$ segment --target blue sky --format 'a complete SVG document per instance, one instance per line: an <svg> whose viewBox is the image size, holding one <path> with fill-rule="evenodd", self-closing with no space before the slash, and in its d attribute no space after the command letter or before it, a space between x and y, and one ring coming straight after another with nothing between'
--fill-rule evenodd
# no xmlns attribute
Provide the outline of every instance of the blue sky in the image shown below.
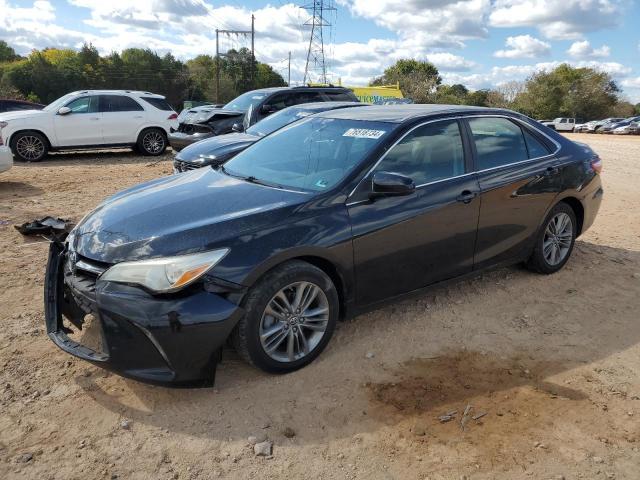
<svg viewBox="0 0 640 480"><path fill-rule="evenodd" d="M438 66L446 82L464 84L473 89L494 87L512 80L521 80L537 70L549 69L562 62L602 69L611 74L631 101L640 102L640 6L635 0L334 0L338 11L332 18L335 27L325 37L331 80L351 85L363 85L399 58L428 59ZM67 0L0 0L0 37L22 53L48 46L77 48L85 41L90 41L103 53L130 47L148 47L163 53L170 51L179 58L186 59L205 53L215 53L215 29L249 29L251 12L256 15L256 49L258 59L271 64L286 75L286 56L292 51L292 81L301 81L304 68L308 32L301 25L308 15L294 3L284 1L228 0L217 2L206 0ZM222 48L243 46L242 40L225 41Z"/></svg>

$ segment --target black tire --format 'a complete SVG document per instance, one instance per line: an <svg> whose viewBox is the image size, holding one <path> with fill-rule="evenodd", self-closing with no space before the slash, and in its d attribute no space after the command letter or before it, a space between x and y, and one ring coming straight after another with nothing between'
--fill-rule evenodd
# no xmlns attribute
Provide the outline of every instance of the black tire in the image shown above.
<svg viewBox="0 0 640 480"><path fill-rule="evenodd" d="M158 156L164 153L168 145L166 133L161 128L149 128L142 131L139 135L136 145L136 150L142 154L148 156Z"/></svg>
<svg viewBox="0 0 640 480"><path fill-rule="evenodd" d="M268 273L248 292L242 306L246 312L232 334L232 343L239 355L249 363L265 371L273 373L286 373L302 368L314 360L323 350L331 339L339 314L339 300L337 291L331 279L320 269L304 261L294 260L283 264ZM265 311L276 294L286 287L297 282L308 282L320 288L324 295L323 300L328 301L328 317L325 330L318 343L301 358L290 361L279 361L273 358L266 352L260 339L260 330L264 315L267 319ZM304 334L302 328L298 326L300 334Z"/></svg>
<svg viewBox="0 0 640 480"><path fill-rule="evenodd" d="M534 249L531 256L526 263L527 268L533 271L544 274L552 274L562 269L569 259L574 247L577 230L577 224L575 212L567 203L561 202L554 206L545 219L539 232L536 239ZM565 233L566 239L569 243L568 247L560 260L556 263L549 260L549 254L545 254L545 239L552 243L554 241L548 237L548 229L553 231L554 226L550 224L561 214L566 214L571 222L571 233L570 237ZM564 250L564 247L556 247L560 250Z"/></svg>
<svg viewBox="0 0 640 480"><path fill-rule="evenodd" d="M47 155L49 148L49 143L45 136L37 132L26 131L15 134L11 141L11 149L16 158L22 161L31 162L38 162L44 159Z"/></svg>

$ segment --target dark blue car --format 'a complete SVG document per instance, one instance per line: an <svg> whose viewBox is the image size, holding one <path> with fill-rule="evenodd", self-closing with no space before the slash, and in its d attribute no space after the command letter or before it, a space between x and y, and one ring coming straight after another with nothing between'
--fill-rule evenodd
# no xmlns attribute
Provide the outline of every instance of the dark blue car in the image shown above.
<svg viewBox="0 0 640 480"><path fill-rule="evenodd" d="M577 144L521 114L505 110L443 105L400 105L345 108L308 116L268 135L222 165L156 179L116 194L87 215L63 242L51 243L45 285L45 316L49 338L64 351L137 380L174 385L211 385L223 345L230 341L243 359L269 372L289 372L311 363L329 343L337 321L423 288L499 266L522 262L533 271L548 275L558 271L569 261L575 240L592 225L602 200L601 160L588 146ZM93 325L100 340L90 345L70 333Z"/></svg>

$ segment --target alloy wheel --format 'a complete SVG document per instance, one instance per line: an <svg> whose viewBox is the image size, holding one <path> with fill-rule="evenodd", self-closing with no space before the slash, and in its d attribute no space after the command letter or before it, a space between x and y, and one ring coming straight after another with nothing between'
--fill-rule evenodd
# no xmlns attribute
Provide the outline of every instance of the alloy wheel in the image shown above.
<svg viewBox="0 0 640 480"><path fill-rule="evenodd" d="M45 145L41 139L32 135L25 135L18 138L15 147L17 152L20 157L27 160L36 160L42 157L45 151Z"/></svg>
<svg viewBox="0 0 640 480"><path fill-rule="evenodd" d="M291 284L278 291L272 298L267 305L260 321L259 334L262 347L267 355L278 362L292 362L303 358L315 349L321 341L327 329L329 317L329 303L327 297L321 288L316 284L304 281L299 281Z"/></svg>
<svg viewBox="0 0 640 480"><path fill-rule="evenodd" d="M573 234L573 227L571 218L567 213L561 212L552 217L545 230L545 234L543 240L543 255L548 264L554 266L560 264L566 257L571 247Z"/></svg>
<svg viewBox="0 0 640 480"><path fill-rule="evenodd" d="M162 134L156 131L150 131L145 134L143 138L143 146L146 151L151 154L156 154L161 152L164 147L165 142L164 138Z"/></svg>

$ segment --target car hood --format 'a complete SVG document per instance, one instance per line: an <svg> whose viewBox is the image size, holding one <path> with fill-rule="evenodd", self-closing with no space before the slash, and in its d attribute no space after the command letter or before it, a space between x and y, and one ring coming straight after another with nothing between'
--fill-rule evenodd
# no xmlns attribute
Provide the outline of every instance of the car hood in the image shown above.
<svg viewBox="0 0 640 480"><path fill-rule="evenodd" d="M217 120L229 120L230 118L241 117L246 113L242 111L228 110L217 108L210 109L190 111L185 114L179 121L184 124L191 124L210 123Z"/></svg>
<svg viewBox="0 0 640 480"><path fill-rule="evenodd" d="M178 161L195 162L204 165L211 163L201 158L202 155L214 156L218 158L223 158L234 154L246 148L260 138L260 137L243 133L232 133L210 138L199 141L188 146L182 150L175 156Z"/></svg>
<svg viewBox="0 0 640 480"><path fill-rule="evenodd" d="M7 121L20 119L31 118L35 116L46 116L48 113L40 110L23 110L19 111L15 111L11 112L0 113L0 121Z"/></svg>
<svg viewBox="0 0 640 480"><path fill-rule="evenodd" d="M286 219L294 208L308 199L308 194L277 189L251 183L225 175L210 168L204 168L155 180L121 192L110 198L85 217L74 230L72 236L73 248L81 255L100 262L112 263L196 252L222 247L235 240L242 234Z"/></svg>

